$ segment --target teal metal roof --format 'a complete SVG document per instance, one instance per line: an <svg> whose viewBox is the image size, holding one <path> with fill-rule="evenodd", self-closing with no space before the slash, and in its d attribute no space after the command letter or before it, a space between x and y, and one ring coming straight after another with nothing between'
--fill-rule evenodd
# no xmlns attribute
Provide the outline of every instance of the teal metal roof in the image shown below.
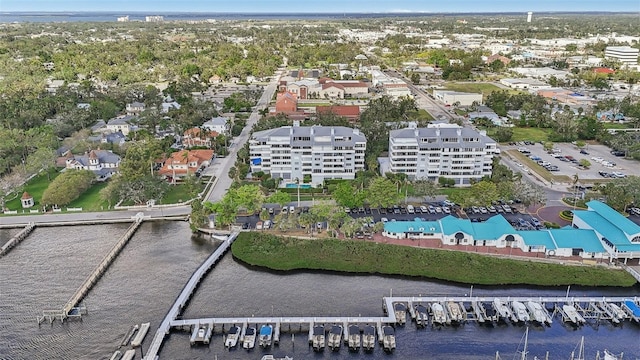
<svg viewBox="0 0 640 360"><path fill-rule="evenodd" d="M605 252L605 249L594 231L589 229L551 229L549 231L558 248L562 248L581 249L586 252L597 253Z"/></svg>
<svg viewBox="0 0 640 360"><path fill-rule="evenodd" d="M434 233L442 233L440 225L437 221L423 221L416 217L413 221L392 221L384 223L384 230L389 233L404 233L411 232Z"/></svg>
<svg viewBox="0 0 640 360"><path fill-rule="evenodd" d="M589 208L599 214L628 235L640 234L640 226L636 224L621 214L604 203L599 201L593 200L586 203Z"/></svg>
<svg viewBox="0 0 640 360"><path fill-rule="evenodd" d="M506 234L516 234L515 230L507 220L501 215L497 215L490 218L485 222L471 223L473 229L473 233L474 239L491 240L496 240L502 236Z"/></svg>
<svg viewBox="0 0 640 360"><path fill-rule="evenodd" d="M579 218L617 247L630 244L630 242L623 231L598 213L594 211L573 211L575 217Z"/></svg>
<svg viewBox="0 0 640 360"><path fill-rule="evenodd" d="M525 245L530 246L544 246L548 250L553 250L558 249L551 235L548 231L544 230L528 230L526 231L517 231L516 233L523 237Z"/></svg>
<svg viewBox="0 0 640 360"><path fill-rule="evenodd" d="M444 234L447 235L452 235L458 232L462 232L470 235L474 235L474 229L469 220L465 220L461 219L449 215L439 220Z"/></svg>

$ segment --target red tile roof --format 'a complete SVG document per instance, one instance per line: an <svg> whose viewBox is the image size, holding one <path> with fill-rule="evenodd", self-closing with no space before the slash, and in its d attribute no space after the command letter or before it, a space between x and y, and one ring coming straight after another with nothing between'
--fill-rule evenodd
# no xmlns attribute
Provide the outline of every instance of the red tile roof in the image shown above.
<svg viewBox="0 0 640 360"><path fill-rule="evenodd" d="M214 154L214 150L183 150L181 151L172 153L158 172L159 174L167 176L178 175L184 175L189 173L193 173L206 161L210 161ZM169 167L173 165L187 165L187 168L174 169ZM188 165L195 162L196 166L190 166Z"/></svg>
<svg viewBox="0 0 640 360"><path fill-rule="evenodd" d="M603 74L611 74L615 73L615 70L609 68L605 68L601 67L599 68L595 68L592 70L596 73Z"/></svg>

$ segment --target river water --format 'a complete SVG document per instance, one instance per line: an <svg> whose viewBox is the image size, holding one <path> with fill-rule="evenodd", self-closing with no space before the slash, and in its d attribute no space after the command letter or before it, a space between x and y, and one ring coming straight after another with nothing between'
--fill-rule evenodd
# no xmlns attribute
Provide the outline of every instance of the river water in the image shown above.
<svg viewBox="0 0 640 360"><path fill-rule="evenodd" d="M43 310L60 308L126 230L127 224L49 228L38 228L29 237L0 260L0 359L108 359L132 324L151 321L151 329L141 349L147 350L155 331L190 275L217 246L208 241L191 237L188 224L181 222L144 223L87 297L86 302L89 312L81 321L37 325L36 318ZM347 276L335 274L304 272L284 275L261 271L240 265L228 253L201 284L184 313L183 318L211 316L332 316L381 316L382 297L392 292L396 295L468 295L471 288L438 282L401 278L374 276ZM216 333L209 346L189 346L189 333L174 332L168 337L160 353L161 359L260 359L263 353L292 356L297 359L494 359L497 350L503 359L511 359L521 344L525 328L511 325L500 325L492 328L472 323L456 327L418 329L412 324L397 328L397 350L388 355L378 348L371 354L351 353L344 347L338 352L315 353L307 346L307 333L282 334L280 346L269 350L224 350L222 336ZM567 359L584 335L587 359L595 359L596 351L608 349L617 353L625 352L624 360L640 358L640 326L627 322L620 326L613 326L606 322L577 329L562 325L558 317L550 328L531 327L529 334L529 358L544 356L548 350L550 359ZM564 296L566 288L476 288L472 289L474 295ZM571 295L640 295L637 287L632 289L571 289ZM0 241L7 240L16 230L0 230Z"/></svg>

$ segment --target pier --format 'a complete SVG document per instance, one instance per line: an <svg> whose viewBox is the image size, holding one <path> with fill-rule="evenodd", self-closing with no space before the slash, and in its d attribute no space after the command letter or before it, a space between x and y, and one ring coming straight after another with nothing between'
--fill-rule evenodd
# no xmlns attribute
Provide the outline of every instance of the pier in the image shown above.
<svg viewBox="0 0 640 360"><path fill-rule="evenodd" d="M108 268L136 231L145 218L143 213L138 213L133 220L134 221L127 231L118 241L107 254L96 268L75 292L70 299L61 310L44 310L42 316L37 319L39 324L47 318L51 324L57 317L62 321L68 318L75 316L79 317L86 312L86 308L78 305Z"/></svg>
<svg viewBox="0 0 640 360"><path fill-rule="evenodd" d="M0 258L6 254L14 247L27 237L36 227L35 223L29 223L26 227L13 237L6 243L0 249Z"/></svg>
<svg viewBox="0 0 640 360"><path fill-rule="evenodd" d="M172 323L182 311L200 282L208 272L226 252L237 237L239 233L234 232L214 251L192 275L159 327L144 358L148 360L155 360L165 336L168 334L172 326ZM208 324L212 330L215 324L206 321L202 321L192 324L198 326L202 324ZM250 322L242 320L234 323L239 323Z"/></svg>

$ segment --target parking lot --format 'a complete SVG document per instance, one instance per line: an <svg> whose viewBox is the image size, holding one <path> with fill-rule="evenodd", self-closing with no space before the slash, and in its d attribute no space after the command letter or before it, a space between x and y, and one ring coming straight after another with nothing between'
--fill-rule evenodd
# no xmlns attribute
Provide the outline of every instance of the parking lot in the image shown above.
<svg viewBox="0 0 640 360"><path fill-rule="evenodd" d="M542 221L539 220L528 214L521 214L515 207L507 205L508 212L505 211L505 206L497 205L492 209L485 207L473 207L465 209L461 209L457 206L446 206L451 204L434 202L428 203L420 204L398 205L387 208L370 208L366 207L349 209L348 213L351 217L358 218L371 217L374 222L401 221L415 220L417 218L424 221L435 221L449 215L460 218L468 219L474 222L482 222L493 216L500 214L504 216L516 229L533 229L542 227ZM262 223L258 215L251 215L247 216L238 216L237 223L241 225L246 229L256 229L256 224ZM265 208L269 209L271 223L273 223L275 216L281 212L280 206L266 205ZM294 212L298 214L302 212L308 211L308 207L294 208ZM326 229L326 223L322 222L315 225L319 230ZM291 206L287 206L287 213ZM347 208L343 211L347 212Z"/></svg>
<svg viewBox="0 0 640 360"><path fill-rule="evenodd" d="M526 156L539 163L546 165L548 164L547 169L551 169L551 173L556 176L565 176L572 180L576 173L581 180L589 180L594 181L614 177L614 173L619 177L631 175L640 175L640 165L637 161L625 159L621 156L616 156L612 154L609 147L602 145L587 145L582 151L574 145L567 143L558 143L554 144L555 153L547 153L543 148L541 143L528 143L520 142L502 148L509 150L527 150L521 152ZM581 158L588 160L592 165L588 168L584 168L577 165ZM531 166L531 170L535 172L540 172L549 171L540 166ZM529 164L524 164L518 163L518 166L524 167ZM600 175L605 174L609 176Z"/></svg>

